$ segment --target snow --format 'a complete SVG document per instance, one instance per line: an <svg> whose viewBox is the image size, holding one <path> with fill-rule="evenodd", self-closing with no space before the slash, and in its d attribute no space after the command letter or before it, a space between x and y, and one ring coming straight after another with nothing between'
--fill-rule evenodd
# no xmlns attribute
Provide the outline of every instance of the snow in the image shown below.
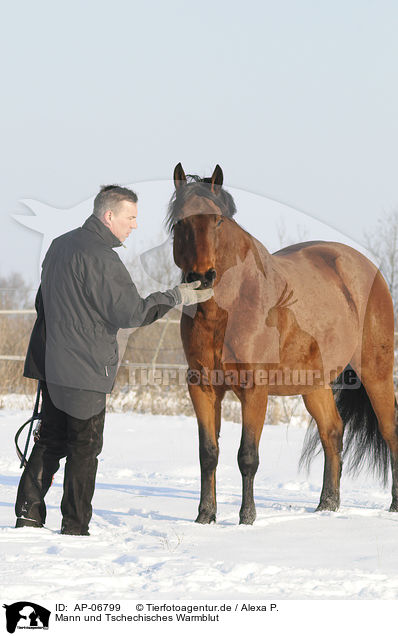
<svg viewBox="0 0 398 636"><path fill-rule="evenodd" d="M309 475L297 472L298 459L305 431L302 426L264 426L260 449L260 464L255 483L257 519L253 526L237 525L241 498L241 480L236 458L241 432L240 424L223 422L220 439L220 456L217 474L218 507L217 524L203 526L193 523L197 511L200 483L196 421L192 417L110 413L106 419L104 449L100 457L89 538L59 535L63 470L58 472L47 496L48 518L44 529L14 529L14 501L21 471L13 443L14 433L31 412L2 409L0 413L0 424L3 442L0 454L0 476L2 491L0 510L0 554L3 572L0 588L1 597L12 600L29 599L133 599L300 599L315 600L396 599L398 595L398 514L389 513L390 493L369 475L361 474L355 481L343 473L340 512L313 513L319 499L323 467L321 458L316 459Z"/></svg>

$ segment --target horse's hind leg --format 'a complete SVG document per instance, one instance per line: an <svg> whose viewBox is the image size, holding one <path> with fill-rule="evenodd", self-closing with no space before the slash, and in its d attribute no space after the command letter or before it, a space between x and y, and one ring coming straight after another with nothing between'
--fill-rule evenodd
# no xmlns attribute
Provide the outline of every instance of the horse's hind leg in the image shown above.
<svg viewBox="0 0 398 636"><path fill-rule="evenodd" d="M303 395L304 402L307 409L310 414L316 421L325 457L323 481L323 486L317 511L327 510L335 511L339 508L340 502L340 480L342 463L341 458L343 430L343 424L336 407L332 391L329 387L315 390L309 394Z"/></svg>
<svg viewBox="0 0 398 636"><path fill-rule="evenodd" d="M372 378L368 377L368 373L365 367L362 373L362 381L377 418L379 429L381 434L388 446L390 452L392 475L392 502L389 510L393 512L398 512L398 441L397 412L392 375L386 380L377 379L374 373Z"/></svg>
<svg viewBox="0 0 398 636"><path fill-rule="evenodd" d="M220 392L216 392L213 387L209 386L202 387L200 386L190 385L189 390L192 402L197 416L199 436L199 449L201 473L201 492L199 508L199 513L196 519L197 523L207 524L216 520L216 470L218 461L219 449L218 440L221 422L221 401L223 396Z"/></svg>
<svg viewBox="0 0 398 636"><path fill-rule="evenodd" d="M393 373L394 363L394 318L392 301L390 293L384 280L378 271L368 301L364 323L362 343L361 349L356 352L351 363L359 376L368 396L377 419L379 430L389 449L390 453L392 473L392 500L390 511L398 512L398 441L397 410L394 389ZM383 470L386 466L382 457L379 460L379 467Z"/></svg>

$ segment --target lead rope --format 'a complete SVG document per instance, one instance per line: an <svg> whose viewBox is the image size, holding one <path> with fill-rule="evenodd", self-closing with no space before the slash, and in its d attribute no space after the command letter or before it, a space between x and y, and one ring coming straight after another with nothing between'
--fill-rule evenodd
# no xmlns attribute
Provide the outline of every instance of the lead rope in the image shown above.
<svg viewBox="0 0 398 636"><path fill-rule="evenodd" d="M15 436L14 440L16 448L17 456L21 461L20 468L26 467L27 464L26 457L32 432L34 421L39 421L33 433L34 440L35 442L39 439L40 435L41 412L39 412L39 406L41 390L41 382L39 379L34 409L32 417L27 420L18 430ZM24 452L21 451L18 445L19 437L22 431L29 423L30 425L25 445Z"/></svg>

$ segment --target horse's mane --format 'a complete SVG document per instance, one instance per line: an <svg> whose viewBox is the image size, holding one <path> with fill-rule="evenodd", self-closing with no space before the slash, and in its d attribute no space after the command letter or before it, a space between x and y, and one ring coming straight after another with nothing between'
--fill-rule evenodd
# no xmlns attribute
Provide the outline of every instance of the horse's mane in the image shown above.
<svg viewBox="0 0 398 636"><path fill-rule="evenodd" d="M181 218L181 212L185 204L191 197L195 195L208 198L214 202L220 210L223 216L230 218L234 216L237 210L232 195L221 187L218 187L216 192L212 192L211 187L211 177L202 178L197 175L193 175L187 174L187 184L182 186L175 191L170 200L166 220L166 227L171 234L175 225Z"/></svg>

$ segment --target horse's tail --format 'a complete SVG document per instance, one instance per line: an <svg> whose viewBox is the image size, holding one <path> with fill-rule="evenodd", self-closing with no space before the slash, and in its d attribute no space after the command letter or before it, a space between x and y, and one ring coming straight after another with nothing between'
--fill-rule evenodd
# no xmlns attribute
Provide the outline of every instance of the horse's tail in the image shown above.
<svg viewBox="0 0 398 636"><path fill-rule="evenodd" d="M332 387L337 408L343 422L344 429L343 452L342 458L348 461L348 472L354 474L365 466L370 471L381 479L385 486L387 482L389 465L389 456L388 447L380 432L376 415L374 411L364 386L360 381L354 370L349 365L337 379ZM312 421L305 437L299 463L300 468L304 467L309 470L312 460L321 450L317 428ZM350 373L350 378L356 380L359 386L350 388L344 387L342 380L347 371ZM398 410L396 401L395 403L396 420Z"/></svg>

